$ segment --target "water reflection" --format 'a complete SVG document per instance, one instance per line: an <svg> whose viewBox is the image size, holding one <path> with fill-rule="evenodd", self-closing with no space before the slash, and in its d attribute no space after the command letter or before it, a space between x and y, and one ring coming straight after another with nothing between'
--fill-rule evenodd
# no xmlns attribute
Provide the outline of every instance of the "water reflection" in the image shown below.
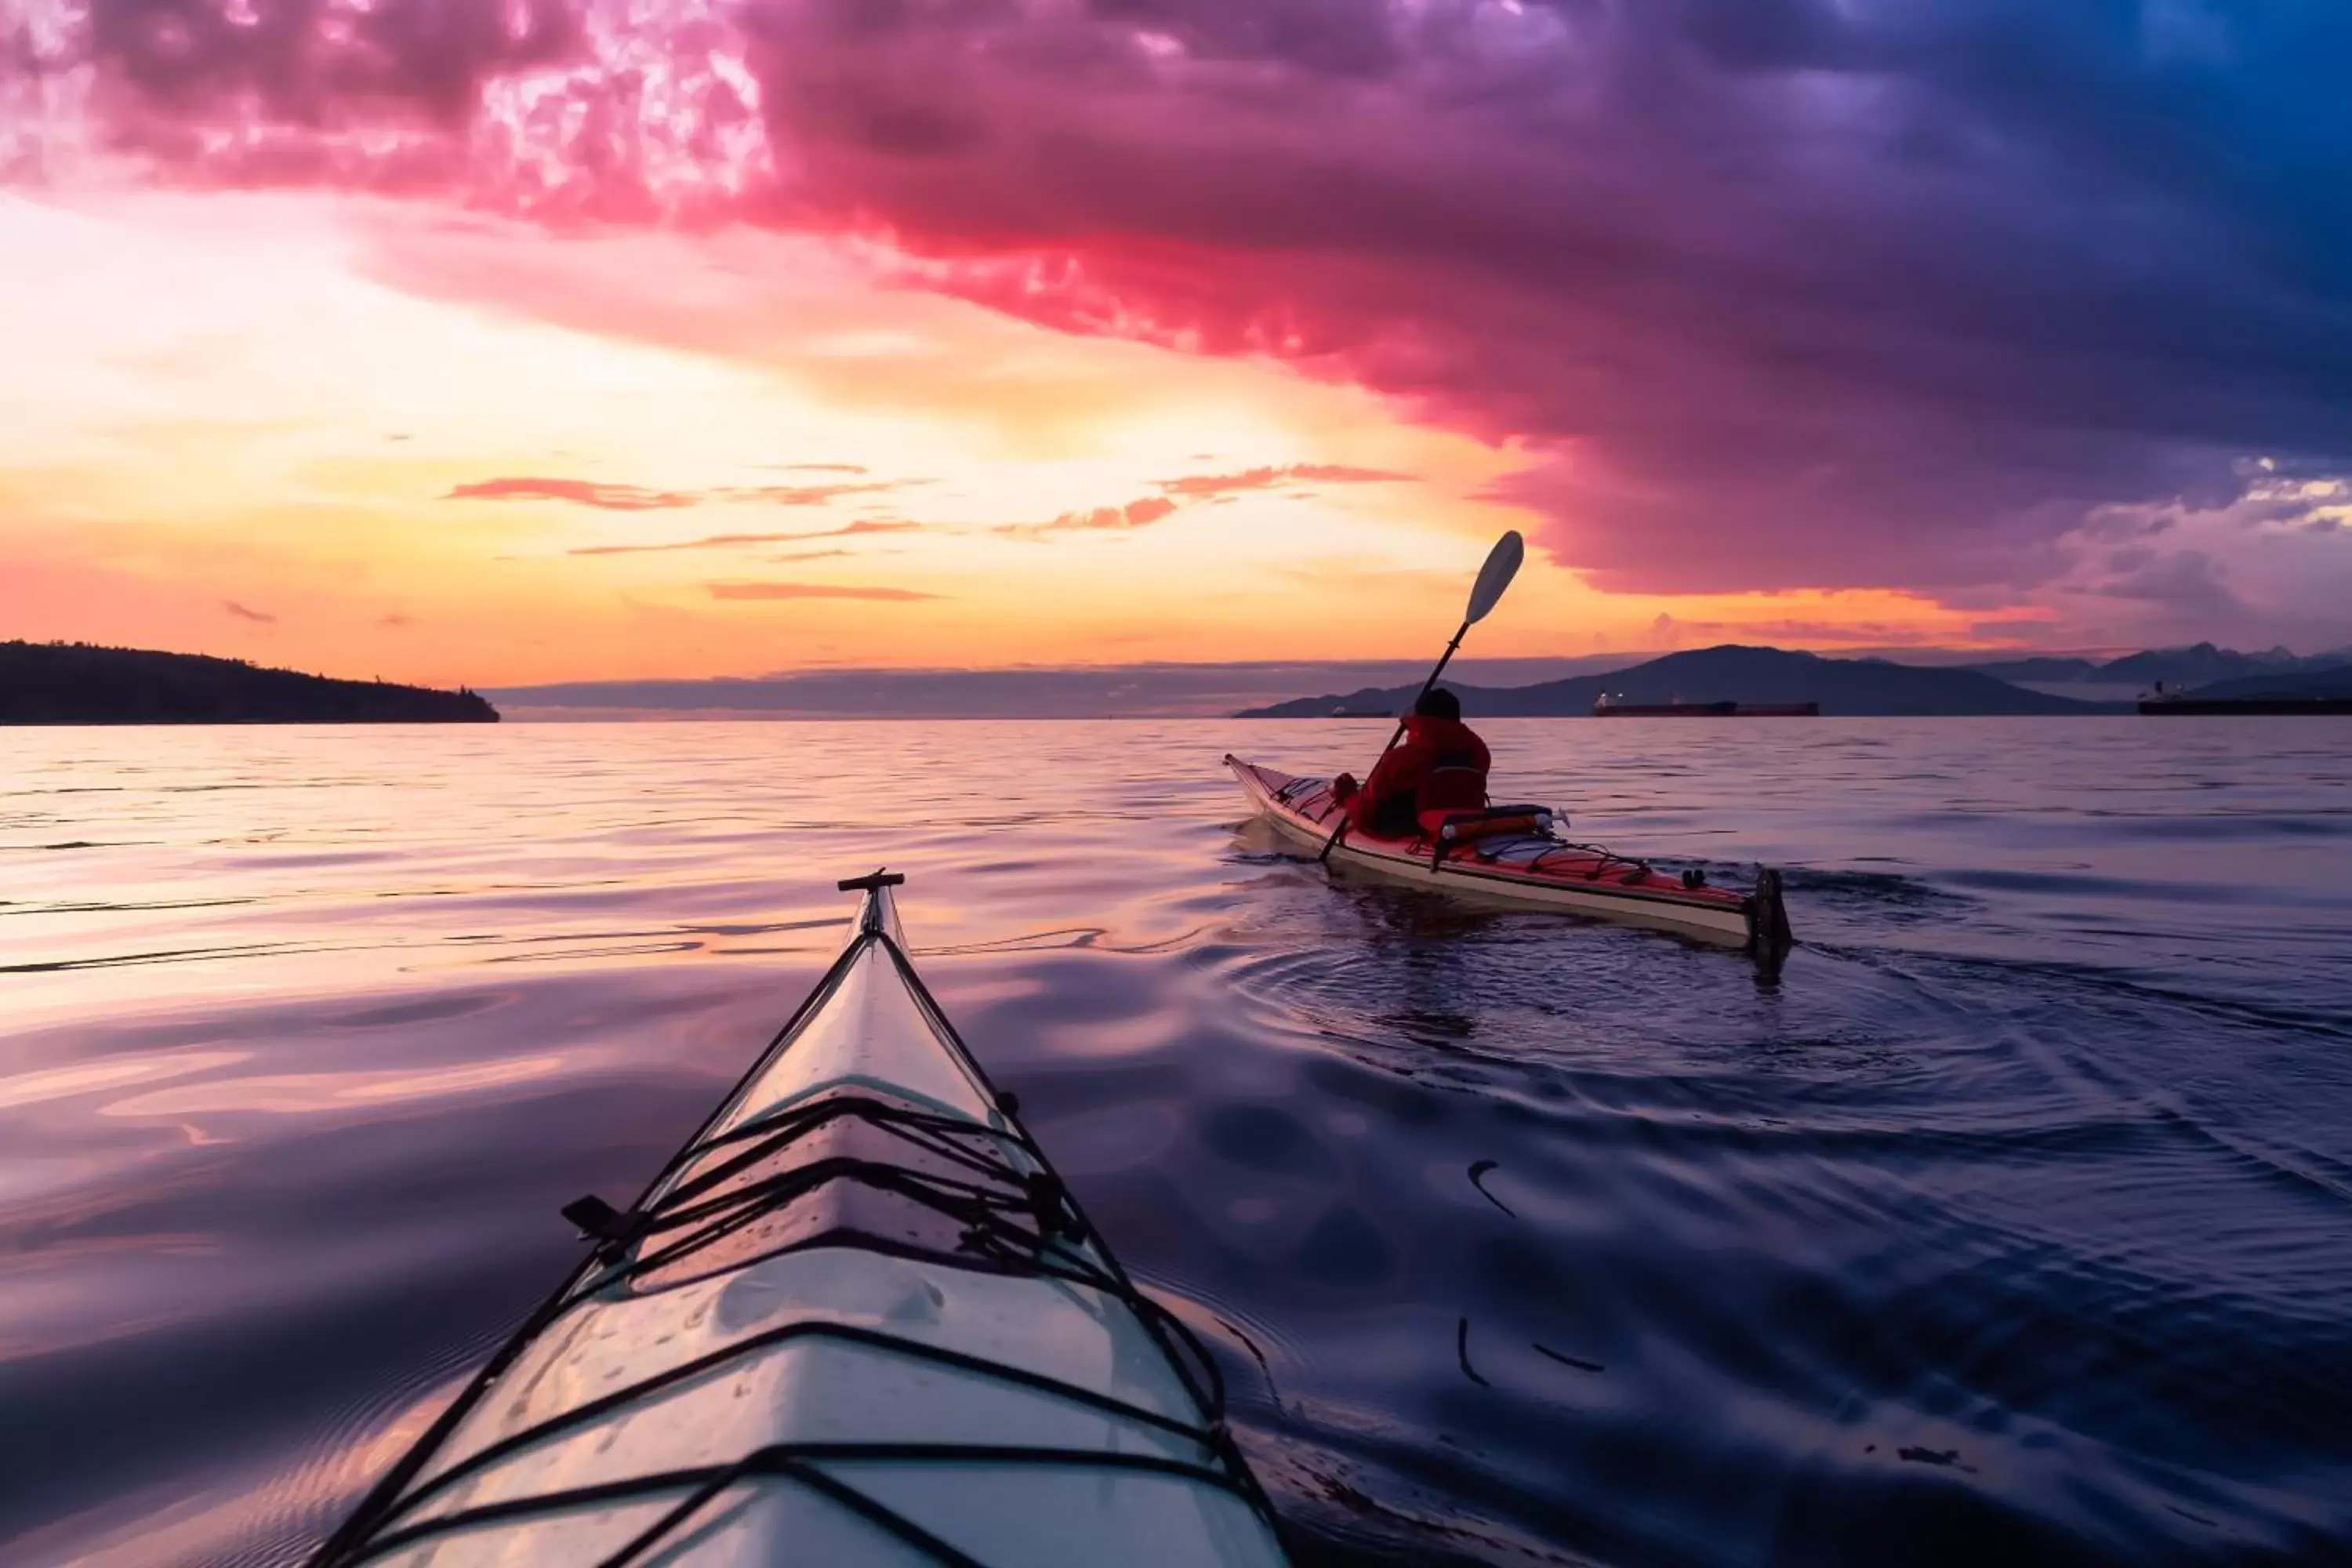
<svg viewBox="0 0 2352 1568"><path fill-rule="evenodd" d="M847 915L831 879L885 862L915 871L903 908L929 977L1125 1258L1225 1360L1241 1433L1316 1563L1863 1563L2011 1556L2084 1562L2313 1562L2352 1553L2352 900L2326 848L2352 833L2352 738L2002 721L1675 731L1681 765L1664 775L1635 723L1497 725L1499 767L1627 851L1787 864L1802 946L1775 989L1733 955L1655 936L1328 879L1245 826L1215 757L1235 748L1304 769L1347 763L1363 736L1339 724L513 727L496 732L19 731L0 779L0 1561L280 1563L298 1554L576 1254L561 1205L635 1186L698 1121L831 955Z"/></svg>

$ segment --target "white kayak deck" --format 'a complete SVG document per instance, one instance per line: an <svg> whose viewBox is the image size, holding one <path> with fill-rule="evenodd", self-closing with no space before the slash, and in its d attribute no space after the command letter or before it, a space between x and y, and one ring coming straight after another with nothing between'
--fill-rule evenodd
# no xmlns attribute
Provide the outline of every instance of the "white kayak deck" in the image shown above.
<svg viewBox="0 0 2352 1568"><path fill-rule="evenodd" d="M1133 1290L922 986L900 947L887 886L871 885L851 944L800 1014L583 1268L315 1561L446 1568L622 1563L713 1568L781 1564L1200 1567L1283 1563L1267 1506L1213 1413L1219 1392L1173 1321Z"/></svg>

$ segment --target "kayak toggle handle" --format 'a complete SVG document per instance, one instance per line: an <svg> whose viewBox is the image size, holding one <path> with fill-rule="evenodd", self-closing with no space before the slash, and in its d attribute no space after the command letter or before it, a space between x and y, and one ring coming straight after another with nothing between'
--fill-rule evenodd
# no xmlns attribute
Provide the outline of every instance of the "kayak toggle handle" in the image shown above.
<svg viewBox="0 0 2352 1568"><path fill-rule="evenodd" d="M1084 1237L1084 1227L1061 1181L1049 1171L1034 1171L1024 1175L1024 1184L1041 1233L1048 1237L1058 1234L1075 1240Z"/></svg>
<svg viewBox="0 0 2352 1568"><path fill-rule="evenodd" d="M836 885L840 891L874 891L885 888L902 885L906 882L906 874L890 872L879 868L866 876L839 880Z"/></svg>
<svg viewBox="0 0 2352 1568"><path fill-rule="evenodd" d="M643 1226L642 1216L621 1213L601 1197L592 1194L575 1200L560 1210L562 1216L575 1226L585 1237L598 1243L600 1249L626 1244L637 1237Z"/></svg>

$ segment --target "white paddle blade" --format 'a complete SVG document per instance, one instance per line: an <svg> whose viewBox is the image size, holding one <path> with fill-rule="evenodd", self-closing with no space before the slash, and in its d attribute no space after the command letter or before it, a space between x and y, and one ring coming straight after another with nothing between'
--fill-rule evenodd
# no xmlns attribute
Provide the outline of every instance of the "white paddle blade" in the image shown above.
<svg viewBox="0 0 2352 1568"><path fill-rule="evenodd" d="M1498 603L1522 564L1524 557L1524 541L1517 530L1507 531L1492 549L1472 590L1465 623L1475 624L1484 619Z"/></svg>

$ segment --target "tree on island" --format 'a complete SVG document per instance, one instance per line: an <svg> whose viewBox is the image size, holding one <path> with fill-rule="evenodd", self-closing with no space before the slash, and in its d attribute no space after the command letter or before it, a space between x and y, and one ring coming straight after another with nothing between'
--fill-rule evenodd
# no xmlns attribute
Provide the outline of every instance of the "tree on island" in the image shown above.
<svg viewBox="0 0 2352 1568"><path fill-rule="evenodd" d="M497 710L468 687L451 691L373 680L347 680L255 665L246 660L59 641L42 643L0 642L0 724L498 722Z"/></svg>

